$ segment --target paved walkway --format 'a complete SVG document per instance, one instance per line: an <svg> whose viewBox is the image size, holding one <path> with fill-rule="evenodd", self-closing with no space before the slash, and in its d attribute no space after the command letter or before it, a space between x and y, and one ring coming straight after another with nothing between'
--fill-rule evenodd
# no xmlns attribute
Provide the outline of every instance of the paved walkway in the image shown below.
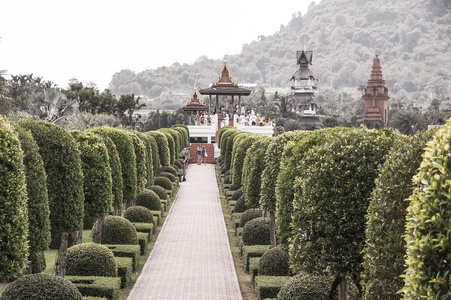
<svg viewBox="0 0 451 300"><path fill-rule="evenodd" d="M238 300L242 299L230 249L226 228L219 199L219 193L215 176L214 165L201 165L191 164L188 169L186 181L182 183L175 201L172 206L154 247L138 279L129 295L128 300L153 299L191 299L195 300L210 299L225 299Z"/></svg>

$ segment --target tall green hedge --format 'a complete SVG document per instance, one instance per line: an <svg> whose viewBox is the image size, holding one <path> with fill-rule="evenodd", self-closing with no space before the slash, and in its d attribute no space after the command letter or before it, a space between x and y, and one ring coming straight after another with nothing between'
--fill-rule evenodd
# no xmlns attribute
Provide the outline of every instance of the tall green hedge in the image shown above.
<svg viewBox="0 0 451 300"><path fill-rule="evenodd" d="M147 180L146 187L151 186L154 175L153 158L153 151L152 146L151 137L143 133L137 132L136 133L141 140L144 144L146 153L146 170Z"/></svg>
<svg viewBox="0 0 451 300"><path fill-rule="evenodd" d="M173 137L167 130L163 129L160 129L156 131L163 133L166 137L168 142L169 154L170 161L169 159L170 164L173 164L175 160L176 156L176 147L175 142Z"/></svg>
<svg viewBox="0 0 451 300"><path fill-rule="evenodd" d="M136 168L137 186L136 193L141 192L145 187L147 183L147 152L145 146L143 142L136 133L131 131L126 131L132 139L133 143L134 150L136 158Z"/></svg>
<svg viewBox="0 0 451 300"><path fill-rule="evenodd" d="M292 267L295 271L303 270L314 274L325 275L331 275L335 278L343 278L351 277L356 284L360 284L363 257L362 252L365 239L366 214L369 203L369 198L375 186L374 181L378 173L378 168L393 144L393 140L400 136L390 129L376 130L370 130L363 128L356 128L341 132L336 132L323 144L315 146L308 151L300 163L301 172L295 183L293 222L294 237L291 241L290 255Z"/></svg>
<svg viewBox="0 0 451 300"><path fill-rule="evenodd" d="M223 135L223 139L224 143L223 144L223 148L220 150L224 149L224 159L226 168L229 169L231 168L233 147L234 143L239 141L239 139L235 139L236 136L241 135L243 136L243 139L246 135L246 133L236 130L229 130Z"/></svg>
<svg viewBox="0 0 451 300"><path fill-rule="evenodd" d="M21 148L24 153L23 162L25 167L26 183L28 198L27 204L28 212L28 224L29 232L28 236L29 254L29 271L32 273L40 273L45 269L46 265L44 251L48 249L50 241L50 227L47 182L47 176L44 167L42 158L39 152L39 148L29 131L24 129L16 123L13 123L21 144Z"/></svg>
<svg viewBox="0 0 451 300"><path fill-rule="evenodd" d="M112 178L111 169L109 161L108 151L101 136L90 132L83 132L73 131L71 132L75 139L79 148L82 168L84 177L83 186L85 202L84 203L84 216L83 221L84 225L84 229L90 229L98 218L108 215L112 210Z"/></svg>
<svg viewBox="0 0 451 300"><path fill-rule="evenodd" d="M242 186L241 178L242 180L242 172L244 164L244 160L246 156L246 153L249 147L251 147L254 142L258 139L259 135L249 133L246 138L245 138L238 143L235 143L233 147L234 151L231 168L232 184L236 186Z"/></svg>
<svg viewBox="0 0 451 300"><path fill-rule="evenodd" d="M171 128L163 128L159 131L170 134L174 140L175 161L179 156L182 150L183 149L181 143L181 136L179 132L178 131Z"/></svg>
<svg viewBox="0 0 451 300"><path fill-rule="evenodd" d="M29 254L27 238L28 232L27 195L26 187L25 168L23 162L24 154L20 147L20 141L14 129L4 116L0 116L0 218L0 282L4 282L21 276Z"/></svg>
<svg viewBox="0 0 451 300"><path fill-rule="evenodd" d="M244 163L242 177L242 190L245 195L246 205L251 208L258 208L260 201L261 181L262 173L265 168L266 164L265 155L266 150L272 139L268 137L264 136L259 136L258 138L247 151Z"/></svg>
<svg viewBox="0 0 451 300"><path fill-rule="evenodd" d="M169 166L171 163L171 155L170 153L168 140L167 136L163 133L159 131L151 131L147 133L149 134L155 138L158 147L158 151L160 164L162 166Z"/></svg>
<svg viewBox="0 0 451 300"><path fill-rule="evenodd" d="M220 155L224 157L225 155L226 148L225 146L227 142L229 136L235 133L239 133L241 131L238 131L235 127L231 127L227 130L223 131L220 141L220 144L217 145L220 147Z"/></svg>
<svg viewBox="0 0 451 300"><path fill-rule="evenodd" d="M152 135L147 132L145 133L144 133L148 139L149 143L150 142L152 153L153 172L153 176L156 176L161 166L160 162L159 153L159 149L157 143L155 139Z"/></svg>
<svg viewBox="0 0 451 300"><path fill-rule="evenodd" d="M107 136L112 140L115 145L119 155L121 166L123 186L123 202L125 202L127 206L130 206L134 199L136 195L137 187L137 177L136 156L133 143L133 140L127 132L123 130L117 128L107 127L99 127L91 129L91 130L96 133Z"/></svg>
<svg viewBox="0 0 451 300"><path fill-rule="evenodd" d="M189 134L189 130L187 126L183 124L177 124L170 127L175 130L176 130L180 133L182 137L182 141L181 146L182 149L189 146L190 145Z"/></svg>
<svg viewBox="0 0 451 300"><path fill-rule="evenodd" d="M427 142L432 139L433 131L418 133L414 136L395 139L393 147L384 163L375 182L376 186L371 195L371 201L368 211L368 218L366 230L366 241L364 251L363 277L364 281L364 300L376 299L399 300L403 296L398 293L405 283L401 277L405 269L405 262L406 246L404 240L405 227L407 208L409 204L405 199L409 197L413 189L412 177L416 174L422 160L422 154Z"/></svg>
<svg viewBox="0 0 451 300"><path fill-rule="evenodd" d="M47 175L47 182L50 216L52 241L51 246L55 247L59 247L59 241L62 233L67 233L76 231L81 228L83 220L83 207L84 203L83 182L83 176L81 165L80 154L76 142L69 132L58 126L53 124L34 120L22 120L18 123L23 127L31 131L34 139L39 147L39 151L42 157Z"/></svg>
<svg viewBox="0 0 451 300"><path fill-rule="evenodd" d="M413 179L415 189L409 199L410 203L407 212L406 234L405 239L407 245L405 285L402 291L405 299L450 299L451 295L451 197L451 165L450 161L451 123L449 119L445 126L436 133L434 139L428 143L418 173Z"/></svg>
<svg viewBox="0 0 451 300"><path fill-rule="evenodd" d="M221 127L218 133L218 139L217 143L220 148L222 144L222 135L227 131L230 129L235 129L236 131L236 128L232 126L223 126L225 127Z"/></svg>

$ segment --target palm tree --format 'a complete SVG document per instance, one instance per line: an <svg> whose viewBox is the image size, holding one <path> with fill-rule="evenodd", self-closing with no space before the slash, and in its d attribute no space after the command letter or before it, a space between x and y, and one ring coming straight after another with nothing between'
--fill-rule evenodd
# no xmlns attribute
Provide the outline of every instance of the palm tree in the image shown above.
<svg viewBox="0 0 451 300"><path fill-rule="evenodd" d="M125 95L121 95L119 100L116 105L116 111L119 117L124 118L124 125L129 127L133 130L141 117L142 116L134 112L146 106L145 104L140 104L141 97L137 97L133 94L127 94Z"/></svg>
<svg viewBox="0 0 451 300"><path fill-rule="evenodd" d="M398 110L394 113L389 121L390 127L397 129L402 133L408 135L413 135L418 130L424 130L426 126L425 125L424 119L420 111L411 107L403 108Z"/></svg>
<svg viewBox="0 0 451 300"><path fill-rule="evenodd" d="M39 118L44 120L48 122L57 123L61 123L67 120L75 115L78 110L79 105L77 100L68 100L65 94L59 90L55 89L47 89L42 92L32 93L28 99L28 111L30 114L39 116Z"/></svg>

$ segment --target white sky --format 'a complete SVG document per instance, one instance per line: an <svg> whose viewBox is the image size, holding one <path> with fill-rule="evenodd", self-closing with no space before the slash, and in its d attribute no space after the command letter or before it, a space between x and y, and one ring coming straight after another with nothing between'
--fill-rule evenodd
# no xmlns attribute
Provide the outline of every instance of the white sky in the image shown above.
<svg viewBox="0 0 451 300"><path fill-rule="evenodd" d="M93 82L102 90L108 86L113 74L123 69L138 71L171 65L175 62L184 63L193 63L201 54L213 59L221 58L226 54L230 55L240 53L242 45L256 40L259 35L270 35L279 30L281 24L286 25L294 13L301 12L303 16L312 0L278 0L274 1L240 0L217 1L211 0L128 0L124 1L108 0L0 0L0 70L7 70L7 74L32 74L54 82L62 87L67 87L69 79L76 78L84 83Z"/></svg>

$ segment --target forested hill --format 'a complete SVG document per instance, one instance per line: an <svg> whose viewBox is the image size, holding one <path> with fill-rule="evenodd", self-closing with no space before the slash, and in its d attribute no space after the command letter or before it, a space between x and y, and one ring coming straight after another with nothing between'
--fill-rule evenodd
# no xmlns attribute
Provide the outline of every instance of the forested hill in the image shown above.
<svg viewBox="0 0 451 300"><path fill-rule="evenodd" d="M383 75L392 98L401 98L423 104L434 98L441 100L449 100L451 85L451 1L447 0L323 0L318 4L312 4L306 14L293 17L289 23L273 35L260 37L257 41L244 45L240 54L227 57L233 77L241 83L255 83L261 86L285 89L290 86L290 78L297 69L295 55L296 51L304 49L313 50L313 62L312 69L319 80L318 88L340 90L366 84L369 77L374 56L378 54L381 60ZM111 91L116 94L133 93L151 98L165 98L163 106L177 108L189 99L180 100L173 96L178 92L191 92L194 85L205 88L218 76L222 59L211 60L202 55L194 64L177 64L152 70L147 70L137 73L127 70L122 70L114 75L110 84ZM169 89L175 93L167 97Z"/></svg>

